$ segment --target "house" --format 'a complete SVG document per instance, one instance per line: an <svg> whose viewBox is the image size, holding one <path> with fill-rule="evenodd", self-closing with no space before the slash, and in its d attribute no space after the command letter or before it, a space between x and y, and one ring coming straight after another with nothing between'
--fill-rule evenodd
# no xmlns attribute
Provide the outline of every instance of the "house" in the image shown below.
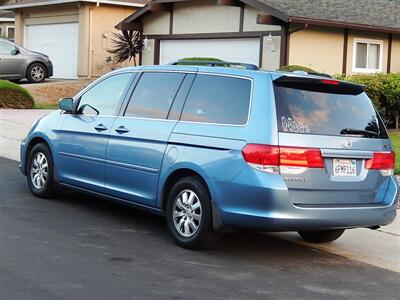
<svg viewBox="0 0 400 300"><path fill-rule="evenodd" d="M138 30L142 32L145 46L141 60L143 64L164 64L181 58L197 56L218 58L226 60L252 63L266 69L275 69L284 65L302 65L323 73L336 74L344 74L385 72L400 72L400 1L381 0L224 0L154 0L121 22L115 27L120 30Z"/></svg>
<svg viewBox="0 0 400 300"><path fill-rule="evenodd" d="M115 24L128 16L144 5L145 1L121 0L12 0L4 1L0 0L0 9L15 11L15 42L31 50L43 53L49 56L54 66L54 78L74 79L79 78L89 78L102 75L115 67L111 59L111 55L107 50L113 47L112 41Z"/></svg>
<svg viewBox="0 0 400 300"><path fill-rule="evenodd" d="M15 21L13 12L0 10L0 37L2 37L10 39L10 40L14 40L14 21Z"/></svg>

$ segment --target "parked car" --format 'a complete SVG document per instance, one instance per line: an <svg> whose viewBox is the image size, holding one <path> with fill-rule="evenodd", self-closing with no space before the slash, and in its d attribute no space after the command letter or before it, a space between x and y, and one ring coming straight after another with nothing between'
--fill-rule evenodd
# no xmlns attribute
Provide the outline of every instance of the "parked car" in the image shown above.
<svg viewBox="0 0 400 300"><path fill-rule="evenodd" d="M14 80L18 80L26 78L29 82L36 83L42 82L47 78L53 76L53 66L48 56L40 53L28 50L8 40L0 38L0 79Z"/></svg>
<svg viewBox="0 0 400 300"><path fill-rule="evenodd" d="M395 156L384 125L361 85L311 75L217 67L169 65L128 68L112 72L96 81L73 98L65 98L60 101L60 109L36 122L21 146L20 170L26 175L30 190L38 197L52 197L61 188L71 188L125 203L165 216L168 229L176 243L187 248L197 249L211 244L218 236L219 232L240 228L263 231L297 231L306 241L321 243L336 240L346 229L360 227L374 228L391 223L395 218L398 187L393 174Z"/></svg>

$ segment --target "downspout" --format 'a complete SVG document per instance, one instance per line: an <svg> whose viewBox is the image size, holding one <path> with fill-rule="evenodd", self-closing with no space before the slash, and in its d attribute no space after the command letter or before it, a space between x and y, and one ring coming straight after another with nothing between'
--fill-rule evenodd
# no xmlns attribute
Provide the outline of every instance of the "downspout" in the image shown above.
<svg viewBox="0 0 400 300"><path fill-rule="evenodd" d="M100 6L100 4L101 3L97 2L95 7L90 7L89 10L89 58L88 75L87 79L90 80L92 76L93 57L94 50L93 49L92 37L93 19L93 12L94 8L96 8Z"/></svg>

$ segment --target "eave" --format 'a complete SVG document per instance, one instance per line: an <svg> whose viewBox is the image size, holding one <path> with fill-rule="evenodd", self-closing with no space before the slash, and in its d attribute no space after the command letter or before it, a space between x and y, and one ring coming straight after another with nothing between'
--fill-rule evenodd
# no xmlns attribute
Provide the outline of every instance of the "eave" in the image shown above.
<svg viewBox="0 0 400 300"><path fill-rule="evenodd" d="M35 7L52 5L61 4L65 4L79 2L81 1L77 0L56 0L48 1L50 0L46 1L39 1L32 3L18 3L7 5L0 6L0 9L5 10L12 10L22 8ZM144 6L144 4L126 2L122 1L99 0L85 0L80 2L98 3L101 4L113 5L131 7L138 7L140 8Z"/></svg>

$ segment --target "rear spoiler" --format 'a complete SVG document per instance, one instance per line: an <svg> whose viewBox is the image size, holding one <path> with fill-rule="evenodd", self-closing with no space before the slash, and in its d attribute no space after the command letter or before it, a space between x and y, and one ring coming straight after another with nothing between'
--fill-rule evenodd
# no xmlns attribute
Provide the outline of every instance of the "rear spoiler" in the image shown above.
<svg viewBox="0 0 400 300"><path fill-rule="evenodd" d="M344 81L337 80L333 79L321 78L315 78L292 76L286 76L286 75L273 80L275 86L282 87L304 90L324 93L339 94L357 95L365 92L365 86Z"/></svg>

